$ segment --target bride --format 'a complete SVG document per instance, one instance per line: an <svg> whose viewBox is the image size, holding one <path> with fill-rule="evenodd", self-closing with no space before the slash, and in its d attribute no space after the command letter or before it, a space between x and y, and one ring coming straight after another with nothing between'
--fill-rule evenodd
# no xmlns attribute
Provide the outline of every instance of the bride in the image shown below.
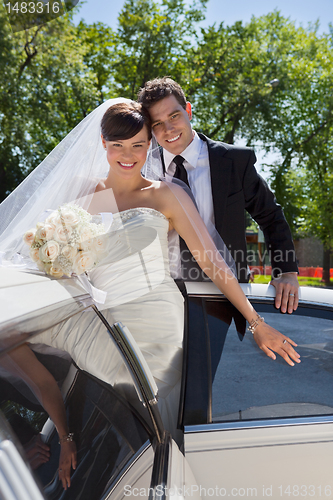
<svg viewBox="0 0 333 500"><path fill-rule="evenodd" d="M116 98L103 104L81 122L33 173L0 206L1 233L0 246L8 263L15 258L23 266L30 266L28 254L21 242L23 233L40 220L40 213L47 208L55 209L63 203L74 200L93 214L113 213L113 218L109 233L122 235L123 230L138 240L145 238L145 229L153 229L156 237L141 244L142 251L134 253L119 250L116 244L111 248L106 262L89 272L89 279L93 285L107 293L105 303L98 305L110 323L121 321L127 326L138 344L156 381L159 392L159 406L165 427L175 436L181 372L183 328L184 322L183 298L169 272L168 249L168 231L174 228L184 240L202 269L247 320L258 346L273 360L277 352L290 366L301 361L292 340L268 325L259 317L243 293L233 272L217 249L212 237L199 215L190 197L182 187L171 182L150 180L140 175L150 150L151 134L149 117L139 103ZM68 351L78 366L113 386L123 378L123 364L106 330L93 312L85 312L33 338L31 342L43 343ZM39 365L27 344L16 349L10 356L27 375L27 381L34 388L46 410L55 423L62 444L59 471L59 476L65 488L70 485L70 467L76 465L75 446L68 431L64 410L60 394L45 368ZM53 386L53 395L51 399L49 387L44 380ZM153 155L149 154L149 161L154 162Z"/></svg>

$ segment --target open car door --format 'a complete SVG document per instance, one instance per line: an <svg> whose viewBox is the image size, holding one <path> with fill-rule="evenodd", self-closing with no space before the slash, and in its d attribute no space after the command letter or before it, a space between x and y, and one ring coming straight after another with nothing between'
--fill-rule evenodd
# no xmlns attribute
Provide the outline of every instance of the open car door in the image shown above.
<svg viewBox="0 0 333 500"><path fill-rule="evenodd" d="M188 286L189 300L189 338L187 342L187 361L184 374L184 402L182 415L184 427L185 455L199 484L203 498L234 497L271 498L275 499L300 497L333 498L333 489L331 467L333 455L333 374L332 367L333 345L333 291L301 288L299 308L292 315L282 314L274 306L274 291L263 285L241 285L259 314L271 325L295 341L303 362L291 368L279 355L274 362L260 351L251 334L244 336L245 324L239 314L212 283L192 283Z"/></svg>
<svg viewBox="0 0 333 500"><path fill-rule="evenodd" d="M70 429L74 432L79 463L71 478L71 487L64 491L58 477L59 447L57 433L51 421L47 419L41 432L50 448L51 456L49 461L32 472L24 452L24 440L20 443L8 426L0 421L0 477L6 476L6 482L0 481L0 496L6 500L28 500L25 487L17 488L17 475L11 472L22 463L28 472L27 476L34 486L38 485L41 498L54 499L96 500L140 497L149 499L178 498L199 498L197 485L184 456L164 428L157 405L157 387L141 352L126 326L119 323L110 326L80 284L71 279L54 279L42 275L0 268L0 358L12 349L34 336L64 320L89 308L93 308L109 332L127 367L129 376L125 382L114 387L99 380L69 362L66 367L65 381L58 378L60 358L48 350L46 354L36 353L52 373L52 365L56 364L55 377L61 383ZM11 398L15 410L25 407L29 426L35 422L36 411L44 411L32 394L17 394L9 381L2 377L1 387L8 388L6 404ZM20 452L3 454L1 450L9 447ZM16 465L9 465L15 455Z"/></svg>

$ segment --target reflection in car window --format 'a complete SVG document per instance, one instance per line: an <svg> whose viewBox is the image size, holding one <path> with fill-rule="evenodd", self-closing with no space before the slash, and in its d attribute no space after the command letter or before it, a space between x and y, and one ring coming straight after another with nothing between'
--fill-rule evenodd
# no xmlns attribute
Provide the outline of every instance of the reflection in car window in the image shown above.
<svg viewBox="0 0 333 500"><path fill-rule="evenodd" d="M113 387L100 381L86 373L72 368L65 383L69 386L66 398L66 408L69 426L77 446L78 465L71 478L71 486L66 494L58 478L59 454L60 449L58 436L53 425L45 432L47 444L50 448L50 459L45 463L34 467L27 447L31 438L42 429L37 423L43 424L48 415L35 413L37 411L43 411L37 400L29 399L28 393L17 391L15 386L10 387L10 380L0 379L0 401L2 409L6 413L19 440L23 446L25 457L33 468L46 497L55 499L63 498L99 500L117 479L120 473L149 439L151 432L140 413L144 414L131 379L125 375L127 371L124 366L124 382L119 382ZM52 371L50 360L47 360L39 355L39 359ZM57 381L61 384L60 374L53 371ZM61 358L57 358L56 365L60 364Z"/></svg>
<svg viewBox="0 0 333 500"><path fill-rule="evenodd" d="M263 315L268 323L298 343L297 351L301 354L301 363L293 367L288 366L279 355L274 362L259 350L251 334L247 333L241 343L233 322L230 327L225 342L221 359L217 369L212 388L212 422L320 415L333 414L333 394L331 389L333 385L333 320L320 318L321 310L311 310L311 316L316 313L319 317L308 317L308 311L299 309L297 315L284 315L275 312L272 305L271 312L267 312L267 307ZM256 309L260 312L260 306L256 305Z"/></svg>

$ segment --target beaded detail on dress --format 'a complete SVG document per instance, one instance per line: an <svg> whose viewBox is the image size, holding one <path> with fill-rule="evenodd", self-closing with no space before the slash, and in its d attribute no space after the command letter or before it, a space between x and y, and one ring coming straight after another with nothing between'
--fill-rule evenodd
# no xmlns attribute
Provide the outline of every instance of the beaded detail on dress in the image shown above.
<svg viewBox="0 0 333 500"><path fill-rule="evenodd" d="M165 215L158 211L152 208L144 207L137 207L139 208L135 208L122 211L117 214L113 214L115 215L113 216L120 215L122 221L125 221L130 219L140 214L147 214L151 213L156 216L166 220L168 220Z"/></svg>
<svg viewBox="0 0 333 500"><path fill-rule="evenodd" d="M129 209L113 214L112 230L115 230L124 223L134 218L139 215L145 214L149 214L168 221L168 219L160 212L152 208L144 207L139 207L137 208Z"/></svg>
<svg viewBox="0 0 333 500"><path fill-rule="evenodd" d="M169 222L166 216L157 210L152 208L144 207L139 207L137 208L129 209L119 212L113 213L113 220L112 227L114 230L117 223L122 223L127 221L139 215L144 214L150 214L165 220ZM92 222L98 223L101 222L101 215L99 214L92 217Z"/></svg>

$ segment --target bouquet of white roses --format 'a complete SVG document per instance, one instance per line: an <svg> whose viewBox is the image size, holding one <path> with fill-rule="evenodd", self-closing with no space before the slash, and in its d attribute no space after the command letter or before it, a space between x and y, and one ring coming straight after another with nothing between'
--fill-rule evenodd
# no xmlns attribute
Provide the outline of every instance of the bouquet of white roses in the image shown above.
<svg viewBox="0 0 333 500"><path fill-rule="evenodd" d="M69 204L65 204L52 213L45 221L37 224L36 228L26 232L23 238L24 242L30 246L30 257L37 265L39 269L54 277L60 278L64 275L71 276L73 273L79 275L94 268L97 263L105 256L105 229L103 224L97 224L92 221L92 216L86 211L77 205Z"/></svg>

